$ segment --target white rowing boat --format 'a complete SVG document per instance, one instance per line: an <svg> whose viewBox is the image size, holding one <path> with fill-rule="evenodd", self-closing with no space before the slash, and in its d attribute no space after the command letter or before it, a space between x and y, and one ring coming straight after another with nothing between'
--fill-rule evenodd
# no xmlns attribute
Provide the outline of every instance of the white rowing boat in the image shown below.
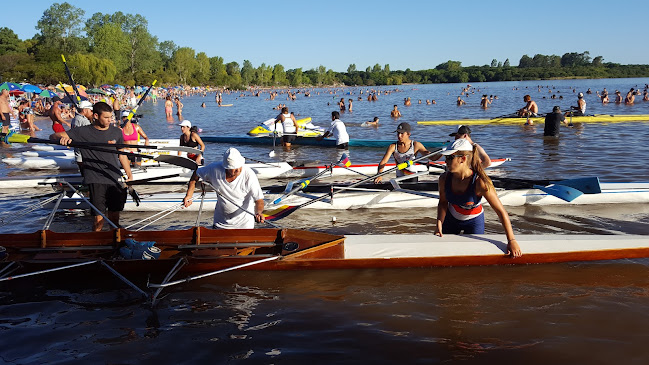
<svg viewBox="0 0 649 365"><path fill-rule="evenodd" d="M601 183L602 192L595 194L584 194L569 202L538 189L497 189L501 202L506 206L528 206L611 204L638 203L649 203L649 183ZM336 194L332 197L304 206L304 209L336 210L389 208L393 209L412 208L433 208L437 206L439 201L437 191L421 191L401 189L389 190L385 189L374 189L358 188ZM138 207L129 197L125 206L124 211L137 211L158 212L180 203L184 199L185 193L154 193L140 195L141 201ZM268 211L282 205L298 206L322 195L320 194L297 193L287 198L277 205L271 203L283 194L266 194L265 199ZM73 196L64 198L60 205L60 209L89 209L82 199ZM212 211L216 205L217 197L214 192L207 192L203 204L203 210ZM198 211L200 195L195 194L196 202L183 210L188 211ZM484 199L483 204L488 205Z"/></svg>

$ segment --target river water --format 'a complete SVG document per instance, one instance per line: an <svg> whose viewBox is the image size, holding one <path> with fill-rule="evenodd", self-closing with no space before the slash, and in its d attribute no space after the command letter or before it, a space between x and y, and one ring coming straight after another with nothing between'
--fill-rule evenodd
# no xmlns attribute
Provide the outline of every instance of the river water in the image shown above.
<svg viewBox="0 0 649 365"><path fill-rule="evenodd" d="M271 273L261 272L233 272L175 287L153 310L138 300L137 294L109 275L89 279L55 274L0 284L0 362L22 364L103 362L108 363L370 363L478 363L502 361L510 363L647 363L649 355L646 345L649 322L649 260L639 259L600 263L579 263L521 266ZM649 114L649 102L638 101L632 106L599 103L595 92L606 87L611 95L617 88L624 95L631 87L643 88L649 79L628 79L541 81L472 84L479 90L465 98L468 105L457 108L455 101L464 85L406 85L374 102L366 101L366 88L314 89L308 99L299 93L296 101L286 101L283 93L271 102L266 94L256 96L224 95L224 103L234 106L217 108L213 95L185 97L184 117L203 129L202 135L243 135L257 124L278 114L272 107L283 102L300 117L312 117L315 125L327 126L340 98L353 99L353 111L341 114L351 138L393 139L397 123L411 122L414 140L445 141L456 126L416 126L416 121L501 116L523 106L522 96L529 93L544 113L559 104L563 110L576 103L576 92L594 91L585 95L589 112L611 114ZM513 160L490 172L495 175L536 179L598 176L603 181L649 181L647 165L649 128L646 123L590 123L562 129L560 139L543 139L541 126L474 126L472 136L494 158L509 157ZM639 204L508 208L515 233L649 234L649 207ZM432 233L435 209L406 209L397 210L300 211L278 222L283 226L341 233ZM163 103L143 105L141 125L151 138L178 137L178 119L165 121ZM318 160L325 163L339 159L336 150L299 146L288 152L277 150L276 160ZM10 214L33 202L31 197L43 191L0 192L0 214ZM58 215L51 228L60 231L86 230L90 225L89 217L76 211ZM46 211L38 210L14 224L0 227L2 233L40 230ZM154 226L160 230L193 226L196 214L178 213ZM353 149L349 151L352 162L378 162L384 151L373 149ZM245 156L270 162L268 146L237 146ZM206 160L216 160L229 145L208 144ZM487 208L487 233L503 233L495 215ZM499 96L486 111L479 107L481 94ZM26 150L25 146L13 145L0 149L2 157ZM141 219L141 214L123 213L123 225ZM397 121L388 116L395 103L404 115ZM377 115L381 120L378 128L360 126ZM2 176L24 174L14 169L2 169ZM411 97L412 107L402 106L406 97ZM436 99L436 105L425 105L425 99ZM35 135L46 138L48 131ZM564 96L550 100L551 94Z"/></svg>

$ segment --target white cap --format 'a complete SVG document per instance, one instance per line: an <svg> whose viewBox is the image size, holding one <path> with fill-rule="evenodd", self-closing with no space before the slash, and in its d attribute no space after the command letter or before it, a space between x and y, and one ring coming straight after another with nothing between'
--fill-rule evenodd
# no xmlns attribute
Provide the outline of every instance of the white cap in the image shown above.
<svg viewBox="0 0 649 365"><path fill-rule="evenodd" d="M447 146L445 150L440 153L443 155L450 155L458 151L473 151L473 145L467 139L461 138L463 139L458 139L456 140L452 143Z"/></svg>
<svg viewBox="0 0 649 365"><path fill-rule="evenodd" d="M123 112L122 110L121 117L128 117L130 113L128 110L124 110Z"/></svg>
<svg viewBox="0 0 649 365"><path fill-rule="evenodd" d="M183 121L179 124L182 128L183 126L186 127L191 128L192 126L191 122L189 120L185 120Z"/></svg>
<svg viewBox="0 0 649 365"><path fill-rule="evenodd" d="M583 98L584 94L581 92L578 93L578 98Z"/></svg>
<svg viewBox="0 0 649 365"><path fill-rule="evenodd" d="M90 101L84 100L79 103L79 108L82 109L93 109L93 105Z"/></svg>
<svg viewBox="0 0 649 365"><path fill-rule="evenodd" d="M236 169L242 167L245 163L245 159L236 148L229 148L223 155L223 165L225 169Z"/></svg>

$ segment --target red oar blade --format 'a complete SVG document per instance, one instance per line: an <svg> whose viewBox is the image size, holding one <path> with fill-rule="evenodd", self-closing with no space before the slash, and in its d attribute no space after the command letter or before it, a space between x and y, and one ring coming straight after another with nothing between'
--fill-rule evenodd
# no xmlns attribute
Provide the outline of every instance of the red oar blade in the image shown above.
<svg viewBox="0 0 649 365"><path fill-rule="evenodd" d="M295 211L296 209L297 211L298 206L293 206L283 205L264 214L265 218L265 220L270 221L275 221L283 218L289 215Z"/></svg>

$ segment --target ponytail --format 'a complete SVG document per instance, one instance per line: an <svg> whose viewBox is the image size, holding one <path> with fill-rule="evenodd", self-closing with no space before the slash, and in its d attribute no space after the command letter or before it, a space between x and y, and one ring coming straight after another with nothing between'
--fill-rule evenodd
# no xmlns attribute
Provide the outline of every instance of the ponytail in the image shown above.
<svg viewBox="0 0 649 365"><path fill-rule="evenodd" d="M478 174L479 178L484 182L488 190L495 189L492 181L487 175L483 167L478 150L477 145L474 144L473 149L471 156L471 167L474 172Z"/></svg>

